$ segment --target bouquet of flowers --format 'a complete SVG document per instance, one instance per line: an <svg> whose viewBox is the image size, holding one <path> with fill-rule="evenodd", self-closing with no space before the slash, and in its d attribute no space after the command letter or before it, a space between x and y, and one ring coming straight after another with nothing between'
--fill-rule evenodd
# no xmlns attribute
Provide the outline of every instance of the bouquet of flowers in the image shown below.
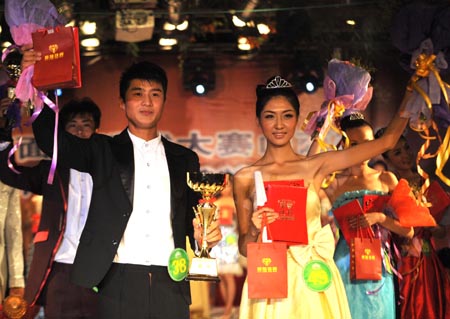
<svg viewBox="0 0 450 319"><path fill-rule="evenodd" d="M5 19L10 28L10 32L15 43L14 47L20 47L26 44L32 44L32 39L31 34L39 29L55 27L66 23L66 18L59 14L56 8L50 0L5 0ZM35 105L36 109L42 108L43 102L36 97L36 89L32 86L31 81L34 69L31 65L23 71L18 80L15 93L17 98L23 102L31 101ZM2 58L4 61L5 55Z"/></svg>
<svg viewBox="0 0 450 319"><path fill-rule="evenodd" d="M320 144L329 146L334 149L335 147L324 142L326 136L331 129L342 135L342 133L339 128L339 120L347 114L357 111L364 111L372 97L372 88L369 84L371 77L368 71L347 61L343 61L336 59L329 60L327 74L324 79L323 85L325 97L325 100L320 110L310 113L304 123L303 129L306 134L310 135L318 140Z"/></svg>

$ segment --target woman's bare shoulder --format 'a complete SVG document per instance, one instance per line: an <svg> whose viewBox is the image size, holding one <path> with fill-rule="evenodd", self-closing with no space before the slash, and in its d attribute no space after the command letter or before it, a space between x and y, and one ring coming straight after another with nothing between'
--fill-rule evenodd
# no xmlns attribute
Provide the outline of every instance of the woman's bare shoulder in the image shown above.
<svg viewBox="0 0 450 319"><path fill-rule="evenodd" d="M234 179L242 180L249 179L253 179L254 175L254 172L258 170L258 166L252 165L241 168L241 169L234 174Z"/></svg>
<svg viewBox="0 0 450 319"><path fill-rule="evenodd" d="M389 191L391 191L394 189L398 182L398 180L394 173L389 171L384 171L380 173L380 181L388 187Z"/></svg>

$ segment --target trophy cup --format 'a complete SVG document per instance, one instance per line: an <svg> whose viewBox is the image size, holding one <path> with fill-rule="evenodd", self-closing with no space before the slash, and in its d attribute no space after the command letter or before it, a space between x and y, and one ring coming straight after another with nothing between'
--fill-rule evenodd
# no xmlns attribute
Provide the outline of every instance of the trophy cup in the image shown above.
<svg viewBox="0 0 450 319"><path fill-rule="evenodd" d="M208 250L208 244L206 240L208 226L210 225L215 218L216 208L213 202L215 201L214 195L223 190L227 182L227 174L215 173L187 172L187 184L193 190L202 194L202 198L194 210L197 217L203 227L203 237L201 249L199 256L193 258L189 269L189 273L186 279L189 280L215 281L219 281L216 259L210 257Z"/></svg>

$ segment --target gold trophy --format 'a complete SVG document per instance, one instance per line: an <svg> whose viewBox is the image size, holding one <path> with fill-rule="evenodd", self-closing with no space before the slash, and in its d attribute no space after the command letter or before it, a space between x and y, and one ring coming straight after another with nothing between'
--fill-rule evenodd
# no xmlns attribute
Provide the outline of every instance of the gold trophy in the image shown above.
<svg viewBox="0 0 450 319"><path fill-rule="evenodd" d="M223 190L227 182L227 174L215 173L187 172L187 184L193 190L202 194L202 198L194 210L197 217L203 227L203 237L201 249L199 256L193 258L189 269L189 273L186 279L189 280L215 281L219 281L216 259L210 257L208 250L208 244L206 240L208 226L214 221L216 213L216 207L213 202L215 201L214 195Z"/></svg>

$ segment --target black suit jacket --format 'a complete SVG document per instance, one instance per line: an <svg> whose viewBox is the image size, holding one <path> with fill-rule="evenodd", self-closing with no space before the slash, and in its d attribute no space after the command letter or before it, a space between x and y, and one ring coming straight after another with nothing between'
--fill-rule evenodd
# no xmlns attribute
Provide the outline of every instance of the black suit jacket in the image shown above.
<svg viewBox="0 0 450 319"><path fill-rule="evenodd" d="M58 135L58 160L62 165L71 167L79 171L91 173L93 181L93 190L89 212L85 227L83 231L75 260L72 278L75 283L85 287L93 287L99 284L107 273L112 263L132 211L133 204L134 178L134 161L133 146L126 129L114 137L95 133L89 140L78 138L66 132L61 131ZM199 171L199 160L197 154L186 148L162 138L169 170L171 187L171 218L175 247L186 249L186 235L194 245L192 220L195 216L192 207L198 203L199 194L195 193L186 185L186 173L190 171ZM46 105L33 124L33 129L36 141L41 149L51 157L53 149L53 134L54 112ZM181 281L180 286L182 293L190 300L189 283Z"/></svg>
<svg viewBox="0 0 450 319"><path fill-rule="evenodd" d="M50 166L50 161L46 160L40 161L36 166L32 167L19 166L15 165L16 169L22 173L18 174L14 172L7 165L8 154L12 145L5 150L0 152L0 178L2 182L13 187L34 193L34 194L43 195L43 199L39 226L34 241L34 250L29 272L26 278L25 295L25 299L29 305L33 305L38 299L50 272L52 263L59 243L62 237L65 224L66 212L62 192L67 195L70 172L68 168L64 168L58 167L56 173L54 184L48 184L47 182Z"/></svg>

